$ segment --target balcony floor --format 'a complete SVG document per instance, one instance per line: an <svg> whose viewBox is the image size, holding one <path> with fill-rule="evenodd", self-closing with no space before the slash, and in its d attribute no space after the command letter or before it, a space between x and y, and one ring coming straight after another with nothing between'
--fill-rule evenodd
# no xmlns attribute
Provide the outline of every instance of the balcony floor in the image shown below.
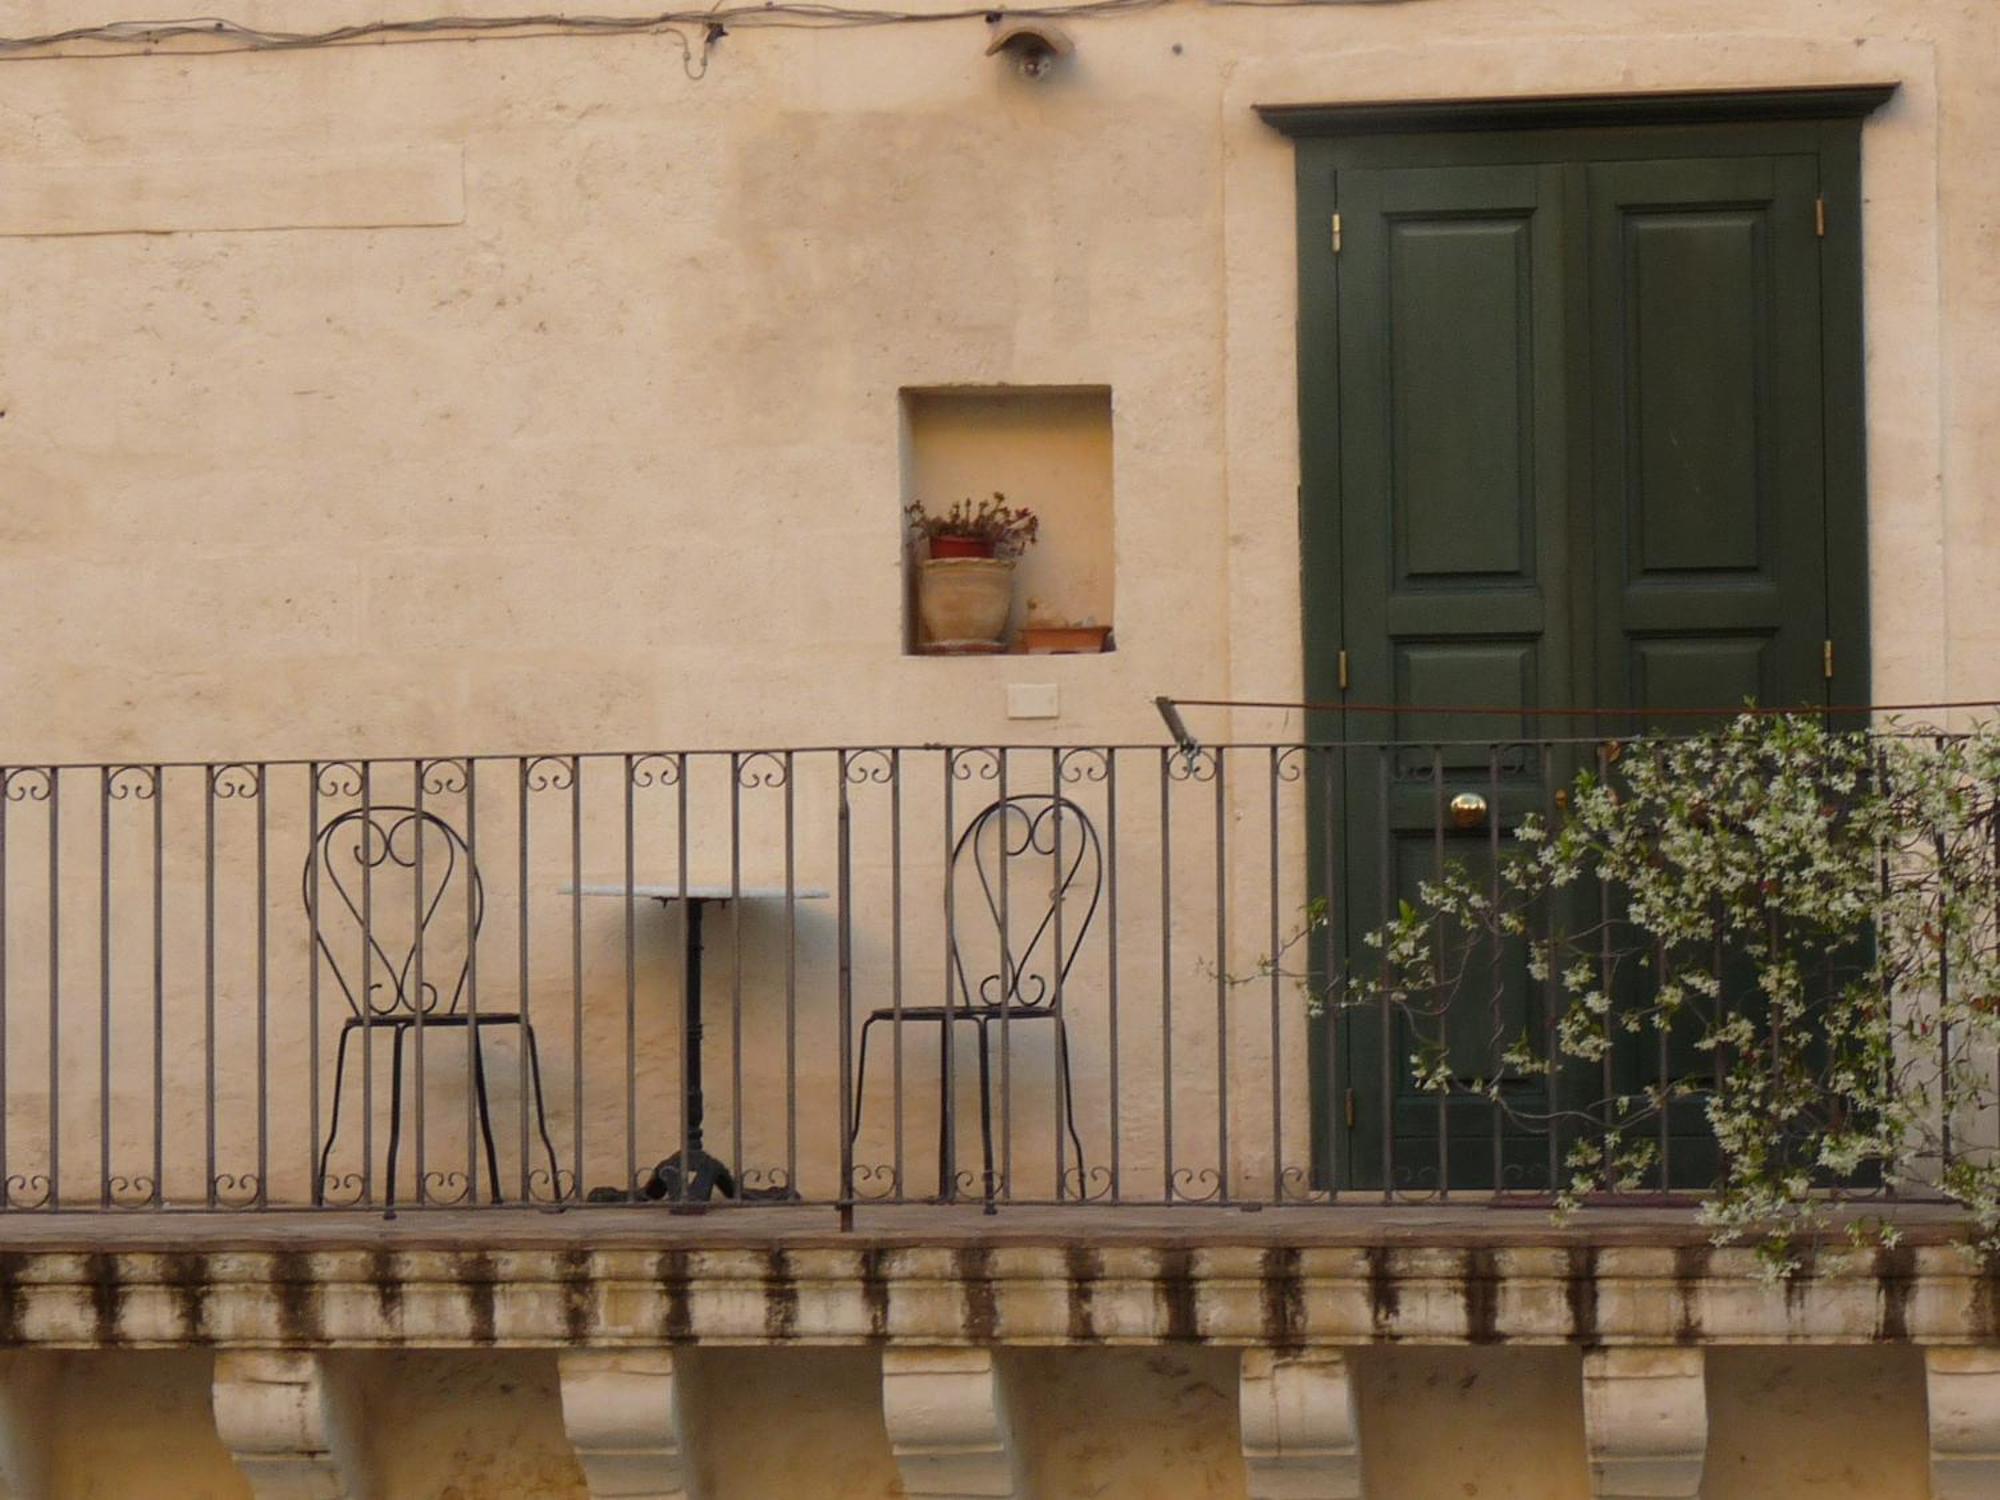
<svg viewBox="0 0 2000 1500"><path fill-rule="evenodd" d="M1357 1197L1351 1204L1272 1207L1022 1205L985 1213L977 1204L914 1204L857 1208L852 1230L843 1232L832 1207L799 1205L737 1206L684 1210L661 1205L584 1207L560 1211L507 1207L403 1209L394 1214L346 1209L245 1212L143 1211L20 1213L0 1220L0 1250L43 1254L383 1250L760 1250L1082 1245L1189 1249L1235 1247L1349 1248L1666 1247L1707 1245L1710 1237L1691 1206L1591 1205L1559 1225L1545 1203L1382 1204ZM1906 1244L1938 1244L1962 1232L1964 1216L1955 1206L1935 1202L1852 1205L1836 1214L1837 1224L1886 1218L1899 1226Z"/></svg>

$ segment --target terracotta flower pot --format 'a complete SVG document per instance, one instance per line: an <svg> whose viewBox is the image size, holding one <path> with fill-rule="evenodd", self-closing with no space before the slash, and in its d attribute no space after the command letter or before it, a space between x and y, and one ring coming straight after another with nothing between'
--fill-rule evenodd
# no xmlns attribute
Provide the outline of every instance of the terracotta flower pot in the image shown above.
<svg viewBox="0 0 2000 1500"><path fill-rule="evenodd" d="M938 651L993 651L1002 645L1011 608L1014 561L1010 559L933 557L919 564L919 614L926 649Z"/></svg>
<svg viewBox="0 0 2000 1500"><path fill-rule="evenodd" d="M995 556L995 543L989 539L964 536L941 535L931 537L929 541L929 556L933 559L967 558L990 559Z"/></svg>
<svg viewBox="0 0 2000 1500"><path fill-rule="evenodd" d="M1022 627L1017 647L1026 654L1099 654L1107 649L1110 627L1095 625L1030 625Z"/></svg>

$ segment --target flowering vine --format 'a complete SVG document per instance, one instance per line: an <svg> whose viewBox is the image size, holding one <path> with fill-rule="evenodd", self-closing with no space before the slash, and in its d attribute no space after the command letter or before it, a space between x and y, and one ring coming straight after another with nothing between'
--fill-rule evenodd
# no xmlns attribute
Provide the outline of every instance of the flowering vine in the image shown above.
<svg viewBox="0 0 2000 1500"><path fill-rule="evenodd" d="M1657 1137L1664 1111L1704 1115L1721 1163L1701 1209L1718 1242L1752 1237L1775 1274L1797 1269L1801 1240L1828 1227L1835 1203L1886 1188L1942 1195L1964 1206L1978 1247L2000 1251L2000 1172L1991 1123L2000 1107L2000 733L1837 732L1812 715L1743 715L1713 734L1605 744L1555 816L1523 818L1495 873L1452 864L1364 938L1364 960L1315 995L1321 1007L1389 1006L1405 1017L1420 1089L1481 1094L1518 1120L1565 1136L1567 1180L1556 1185L1559 1213L1597 1192L1630 1191L1660 1180ZM1505 951L1553 996L1554 1015L1542 1034L1492 1038L1493 1078L1465 1078L1448 1053L1446 1023L1457 1005L1486 1006L1494 955ZM1607 1075L1603 1063L1630 1036L1692 1043L1703 1063L1571 1109L1529 1117L1507 1080ZM1894 1241L1894 1226L1883 1218L1858 1228ZM1328 920L1315 903L1307 931Z"/></svg>

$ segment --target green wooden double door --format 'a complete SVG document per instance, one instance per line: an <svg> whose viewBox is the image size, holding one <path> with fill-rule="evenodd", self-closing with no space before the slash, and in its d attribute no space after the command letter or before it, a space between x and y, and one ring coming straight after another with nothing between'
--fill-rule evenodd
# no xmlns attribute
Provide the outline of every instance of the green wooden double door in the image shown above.
<svg viewBox="0 0 2000 1500"><path fill-rule="evenodd" d="M1310 696L1346 706L1317 718L1315 736L1383 745L1344 752L1315 820L1335 845L1329 903L1349 961L1366 961L1359 937L1446 859L1486 872L1523 814L1551 803L1603 737L1693 726L1692 709L1856 703L1866 699L1858 351L1856 122L1306 139L1299 142L1304 573ZM1556 1155L1538 1118L1667 1076L1696 1079L1709 1063L1692 1038L1630 1040L1610 1070L1506 1079L1510 1108L1417 1090L1409 1059L1425 1042L1405 1017L1341 1013L1318 1040L1321 1174L1348 1185L1547 1187ZM1463 1080L1492 1079L1515 1038L1545 1036L1554 992L1531 980L1519 951L1480 954L1447 1019L1427 1029ZM1668 1122L1673 1185L1703 1181L1713 1166L1697 1104ZM1486 815L1462 827L1443 807L1462 792L1484 800Z"/></svg>

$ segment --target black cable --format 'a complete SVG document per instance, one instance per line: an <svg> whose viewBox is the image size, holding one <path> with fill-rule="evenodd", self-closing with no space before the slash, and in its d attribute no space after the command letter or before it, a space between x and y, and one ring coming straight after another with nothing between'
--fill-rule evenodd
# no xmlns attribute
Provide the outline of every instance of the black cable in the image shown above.
<svg viewBox="0 0 2000 1500"><path fill-rule="evenodd" d="M511 33L590 35L642 34L684 27L744 28L761 26L844 27L953 22L1004 14L1010 18L1043 19L1081 17L1155 8L1171 0L1063 0L1059 3L997 9L987 6L931 11L862 8L804 0L782 0L766 4L719 4L702 10L678 10L628 16L546 13L499 16L444 16L363 22L312 32L263 29L219 17L101 23L34 35L0 37L0 52L20 52L81 43L151 46L173 41L212 40L234 44L232 50L283 50L452 35L469 38Z"/></svg>

